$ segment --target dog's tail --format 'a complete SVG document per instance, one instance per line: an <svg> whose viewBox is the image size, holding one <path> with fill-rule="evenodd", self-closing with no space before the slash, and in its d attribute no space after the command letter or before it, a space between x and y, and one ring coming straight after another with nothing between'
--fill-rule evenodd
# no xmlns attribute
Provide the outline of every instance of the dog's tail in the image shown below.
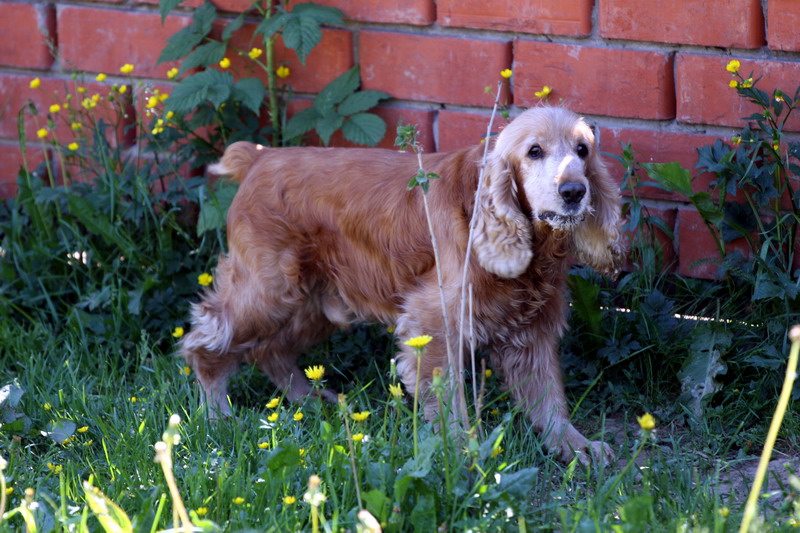
<svg viewBox="0 0 800 533"><path fill-rule="evenodd" d="M219 162L209 166L209 171L218 175L228 175L235 181L241 183L250 167L258 156L265 148L263 145L250 143L245 141L239 141L229 146L225 151L223 156Z"/></svg>

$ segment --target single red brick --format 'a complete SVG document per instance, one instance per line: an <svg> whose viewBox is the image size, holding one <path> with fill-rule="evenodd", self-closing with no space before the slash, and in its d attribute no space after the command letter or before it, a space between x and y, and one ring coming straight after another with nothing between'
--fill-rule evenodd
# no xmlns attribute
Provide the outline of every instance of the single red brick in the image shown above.
<svg viewBox="0 0 800 533"><path fill-rule="evenodd" d="M514 92L516 104L532 106L539 104L540 100L534 93L541 90L544 85L553 89L548 101L555 102L563 100L566 105L576 111L592 114L649 119L665 119L674 117L675 107L673 76L673 61L670 53L582 46L529 41L516 41L514 55Z"/></svg>
<svg viewBox="0 0 800 533"><path fill-rule="evenodd" d="M341 9L348 19L365 22L422 25L429 25L436 21L436 9L433 0L317 0L316 3Z"/></svg>
<svg viewBox="0 0 800 533"><path fill-rule="evenodd" d="M776 50L793 51L800 51L800 32L797 31L800 26L800 4L795 0L770 0L767 6L767 19L768 37L767 39L769 47Z"/></svg>
<svg viewBox="0 0 800 533"><path fill-rule="evenodd" d="M375 31L361 31L359 60L364 88L385 91L395 98L483 106L491 105L493 99L483 91L486 86L495 87L501 71L511 65L511 47L509 42L503 41L420 35Z"/></svg>
<svg viewBox="0 0 800 533"><path fill-rule="evenodd" d="M0 198L8 198L14 196L17 191L17 177L20 170L23 166L23 161L22 152L19 143L14 141L0 141ZM39 146L29 145L26 150L26 158L29 171L34 171L43 160L43 149Z"/></svg>
<svg viewBox="0 0 800 533"><path fill-rule="evenodd" d="M677 117L679 121L697 124L708 124L741 127L746 123L741 119L761 110L757 106L740 97L735 89L729 87L729 83L733 77L726 69L726 64L733 58L727 57L679 54L676 62L677 110ZM780 89L789 94L794 94L800 78L800 63L785 61L760 60L740 60L741 66L739 72L746 77L761 78L756 87L771 94L774 89ZM800 118L793 118L787 125L787 130L800 132Z"/></svg>
<svg viewBox="0 0 800 533"><path fill-rule="evenodd" d="M56 43L55 13L51 4L29 4L8 2L3 4L0 20L0 64L15 67L35 69L48 69L53 63L53 56L48 45L49 40L54 47Z"/></svg>
<svg viewBox="0 0 800 533"><path fill-rule="evenodd" d="M605 0L599 3L599 34L605 38L739 48L758 48L764 44L764 20L760 0L743 0L734 3L712 2L680 2L665 4L632 0Z"/></svg>
<svg viewBox="0 0 800 533"><path fill-rule="evenodd" d="M171 35L191 23L191 17L169 15L162 26L159 14L154 13L132 12L95 8L58 5L59 44L63 63L79 70L104 73L119 76L121 66L127 63L134 65L133 77L143 77L166 78L167 69L178 65L178 61L157 64L158 58Z"/></svg>
<svg viewBox="0 0 800 533"><path fill-rule="evenodd" d="M496 0L490 3L483 0L439 0L437 5L439 22L444 26L449 26L544 34L555 34L577 36L586 36L591 32L592 0L563 0L559 2L544 0L537 0L521 3L517 0Z"/></svg>
<svg viewBox="0 0 800 533"><path fill-rule="evenodd" d="M678 209L678 226L679 266L678 271L681 275L705 279L719 279L718 269L721 263L721 257L713 235L704 223L702 218L694 208L687 207ZM745 239L741 238L726 244L725 249L727 254L738 252L745 257L750 257L750 250Z"/></svg>
<svg viewBox="0 0 800 533"><path fill-rule="evenodd" d="M490 117L490 111L478 113L442 110L439 112L438 127L438 151L450 151L474 145L482 142L486 135ZM497 134L509 123L504 117L498 112L492 126L492 134Z"/></svg>

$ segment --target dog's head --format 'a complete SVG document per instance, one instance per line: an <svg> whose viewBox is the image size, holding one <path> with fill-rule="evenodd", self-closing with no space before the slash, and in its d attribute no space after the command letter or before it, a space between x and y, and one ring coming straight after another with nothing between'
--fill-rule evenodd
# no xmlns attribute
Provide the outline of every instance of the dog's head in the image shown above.
<svg viewBox="0 0 800 533"><path fill-rule="evenodd" d="M479 199L481 212L474 241L475 249L481 266L501 277L512 278L524 272L535 252L532 243L532 224L546 224L557 230L570 231L573 241L573 251L577 259L604 273L613 273L618 269L622 253L619 228L620 210L620 196L617 184L610 176L598 152L593 132L581 117L565 109L556 107L539 107L524 112L500 133L489 156L483 193Z"/></svg>

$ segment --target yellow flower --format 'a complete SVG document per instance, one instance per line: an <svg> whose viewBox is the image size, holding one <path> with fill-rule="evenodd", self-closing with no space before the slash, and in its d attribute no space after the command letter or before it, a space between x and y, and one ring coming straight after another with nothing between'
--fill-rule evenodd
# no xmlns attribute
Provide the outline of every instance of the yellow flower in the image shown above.
<svg viewBox="0 0 800 533"><path fill-rule="evenodd" d="M157 96L151 96L148 100L146 106L148 108L152 108L156 107L159 102L159 100Z"/></svg>
<svg viewBox="0 0 800 533"><path fill-rule="evenodd" d="M207 273L202 273L202 274L198 276L198 283L203 286L208 286L212 283L213 279L213 276Z"/></svg>
<svg viewBox="0 0 800 533"><path fill-rule="evenodd" d="M121 94L125 94L127 90L127 85L123 85L119 87L119 93Z"/></svg>
<svg viewBox="0 0 800 533"><path fill-rule="evenodd" d="M103 82L106 78L106 74L102 73L99 73L96 77L96 81L101 82Z"/></svg>
<svg viewBox="0 0 800 533"><path fill-rule="evenodd" d="M323 379L325 372L325 368L321 364L316 366L311 366L305 369L305 374L308 379L312 381L320 381Z"/></svg>
<svg viewBox="0 0 800 533"><path fill-rule="evenodd" d="M493 375L493 371L490 369L486 369L485 372L485 378L489 378Z"/></svg>
<svg viewBox="0 0 800 533"><path fill-rule="evenodd" d="M234 504L239 505L243 504L245 502L245 498L241 497L235 497L237 498L233 498L232 501Z"/></svg>
<svg viewBox="0 0 800 533"><path fill-rule="evenodd" d="M172 335L174 338L178 338L182 337L185 333L184 328L180 327L177 327L173 330Z"/></svg>
<svg viewBox="0 0 800 533"><path fill-rule="evenodd" d="M229 58L225 57L219 62L219 66L223 69L225 69L229 68L231 63Z"/></svg>
<svg viewBox="0 0 800 533"><path fill-rule="evenodd" d="M32 79L29 84L30 89L36 89L40 87L41 85L41 79L37 77L37 78Z"/></svg>
<svg viewBox="0 0 800 533"><path fill-rule="evenodd" d="M741 83L741 87L744 88L749 88L753 86L753 81L752 77L751 77Z"/></svg>
<svg viewBox="0 0 800 533"><path fill-rule="evenodd" d="M172 111L168 111L165 116L165 119L168 120L172 119L174 116L174 112Z"/></svg>
<svg viewBox="0 0 800 533"><path fill-rule="evenodd" d="M552 91L551 87L544 85L541 91L537 91L534 93L536 97L541 99L546 97L549 96Z"/></svg>
<svg viewBox="0 0 800 533"><path fill-rule="evenodd" d="M772 143L772 146L773 150L777 152L780 148L780 143L776 141Z"/></svg>
<svg viewBox="0 0 800 533"><path fill-rule="evenodd" d="M58 474L63 470L63 466L61 465L56 465L48 461L47 466L48 470L52 471L53 473Z"/></svg>
<svg viewBox="0 0 800 533"><path fill-rule="evenodd" d="M731 138L731 142L735 145L739 145L742 141L741 137L735 136Z"/></svg>
<svg viewBox="0 0 800 533"><path fill-rule="evenodd" d="M395 332L396 328L395 326L388 326L386 329L387 332L391 334L392 334Z"/></svg>
<svg viewBox="0 0 800 533"><path fill-rule="evenodd" d="M722 507L718 509L718 514L723 517L723 518L728 516L729 514L729 509L726 507Z"/></svg>
<svg viewBox="0 0 800 533"><path fill-rule="evenodd" d="M279 414L276 412L271 414L267 417L268 421L275 423L279 418Z"/></svg>
<svg viewBox="0 0 800 533"><path fill-rule="evenodd" d="M136 403L138 400L139 399L135 396L133 396L129 398L131 403Z"/></svg>
<svg viewBox="0 0 800 533"><path fill-rule="evenodd" d="M169 69L166 74L169 80L173 79L178 75L179 69L176 67L172 67L174 68Z"/></svg>
<svg viewBox="0 0 800 533"><path fill-rule="evenodd" d="M82 87L78 87L77 89L78 93L80 93L82 94L86 92L86 88Z"/></svg>
<svg viewBox="0 0 800 533"><path fill-rule="evenodd" d="M356 412L351 414L350 416L354 421L359 422L363 422L369 417L370 413L369 411L363 411L361 412Z"/></svg>
<svg viewBox="0 0 800 533"><path fill-rule="evenodd" d="M511 69L505 69L500 72L501 77L508 79L512 76L513 72Z"/></svg>
<svg viewBox="0 0 800 533"><path fill-rule="evenodd" d="M739 70L740 66L740 62L737 60L731 60L726 66L726 70L729 72L733 73L737 73Z"/></svg>
<svg viewBox="0 0 800 533"><path fill-rule="evenodd" d="M208 513L208 509L205 507L200 507L194 511L199 516L204 516Z"/></svg>
<svg viewBox="0 0 800 533"><path fill-rule="evenodd" d="M305 455L305 449L301 448L299 450L299 454L301 457Z"/></svg>
<svg viewBox="0 0 800 533"><path fill-rule="evenodd" d="M736 88L740 85L739 84L737 80L731 80L729 83L729 87L732 88Z"/></svg>
<svg viewBox="0 0 800 533"><path fill-rule="evenodd" d="M494 416L498 416L500 414L500 410L498 408L494 408L490 410L490 414Z"/></svg>
<svg viewBox="0 0 800 533"><path fill-rule="evenodd" d="M296 502L297 501L296 497L292 496L285 496L283 499L283 503L287 505L290 505Z"/></svg>
<svg viewBox="0 0 800 533"><path fill-rule="evenodd" d="M356 442L359 442L363 440L364 438L364 434L362 433L357 433L352 435L352 440Z"/></svg>
<svg viewBox="0 0 800 533"><path fill-rule="evenodd" d="M429 335L421 335L423 336L414 337L407 340L403 343L409 346L419 349L425 347L433 338Z"/></svg>
<svg viewBox="0 0 800 533"><path fill-rule="evenodd" d="M120 72L124 74L130 74L134 69L134 65L127 63L120 68Z"/></svg>
<svg viewBox="0 0 800 533"><path fill-rule="evenodd" d="M271 409L275 409L280 403L280 398L272 398L266 405L267 408Z"/></svg>
<svg viewBox="0 0 800 533"><path fill-rule="evenodd" d="M49 112L54 114L59 112L61 110L61 106L58 104L51 104L49 108Z"/></svg>
<svg viewBox="0 0 800 533"><path fill-rule="evenodd" d="M401 384L390 384L389 387L389 391L392 397L398 399L403 397L404 395Z"/></svg>
<svg viewBox="0 0 800 533"><path fill-rule="evenodd" d="M270 446L269 442L261 442L258 444L258 448L261 449L266 449Z"/></svg>
<svg viewBox="0 0 800 533"><path fill-rule="evenodd" d="M293 415L293 419L296 421L300 421L303 419L304 415L303 413L298 411Z"/></svg>
<svg viewBox="0 0 800 533"><path fill-rule="evenodd" d="M13 493L14 489L13 487L8 487L7 489L6 487L5 494L7 495L11 495Z"/></svg>
<svg viewBox="0 0 800 533"><path fill-rule="evenodd" d="M287 78L290 74L291 72L290 70L287 66L283 65L276 69L276 74L279 78L283 79Z"/></svg>
<svg viewBox="0 0 800 533"><path fill-rule="evenodd" d="M261 56L263 52L264 51L260 49L256 47L252 48L248 54L249 57L254 60Z"/></svg>
<svg viewBox="0 0 800 533"><path fill-rule="evenodd" d="M43 406L44 410L48 411L52 409L52 407L50 403L45 403Z"/></svg>
<svg viewBox="0 0 800 533"><path fill-rule="evenodd" d="M84 426L79 428L76 430L80 433L84 433L88 431L89 427L88 426Z"/></svg>
<svg viewBox="0 0 800 533"><path fill-rule="evenodd" d="M165 92L158 95L158 100L162 102L169 98L170 94Z"/></svg>
<svg viewBox="0 0 800 533"><path fill-rule="evenodd" d="M48 131L46 128L42 128L37 131L37 136L39 139L43 139L47 137L49 132Z"/></svg>
<svg viewBox="0 0 800 533"><path fill-rule="evenodd" d="M656 424L655 419L650 413L646 413L640 417L637 417L637 420L641 428L646 431L651 431L655 428Z"/></svg>
<svg viewBox="0 0 800 533"><path fill-rule="evenodd" d="M71 151L76 151L79 149L79 145L77 142L73 142L68 145L68 149Z"/></svg>
<svg viewBox="0 0 800 533"><path fill-rule="evenodd" d="M91 446L93 444L93 440L89 440L83 443L84 446Z"/></svg>
<svg viewBox="0 0 800 533"><path fill-rule="evenodd" d="M503 453L505 449L499 446L492 450L492 456L495 457Z"/></svg>
<svg viewBox="0 0 800 533"><path fill-rule="evenodd" d="M72 122L70 126L73 131L77 131L81 129L82 128L82 124L79 122Z"/></svg>
<svg viewBox="0 0 800 533"><path fill-rule="evenodd" d="M185 366L179 370L179 373L182 375L187 375L187 376L191 374L192 370L189 366Z"/></svg>

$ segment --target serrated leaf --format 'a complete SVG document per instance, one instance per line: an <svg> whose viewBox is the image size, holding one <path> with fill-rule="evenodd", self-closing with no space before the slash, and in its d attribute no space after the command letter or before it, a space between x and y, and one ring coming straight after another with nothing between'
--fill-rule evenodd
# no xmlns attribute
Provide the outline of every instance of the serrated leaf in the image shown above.
<svg viewBox="0 0 800 533"><path fill-rule="evenodd" d="M322 34L319 25L314 19L302 17L292 16L287 21L283 30L283 37L285 45L296 52L302 64L305 65L305 59L311 51L321 40Z"/></svg>
<svg viewBox="0 0 800 533"><path fill-rule="evenodd" d="M266 40L271 37L277 32L278 32L291 17L288 13L277 13L265 19L257 26L255 33L263 35Z"/></svg>
<svg viewBox="0 0 800 533"><path fill-rule="evenodd" d="M198 217L197 228L197 234L200 236L207 231L224 228L228 210L238 190L238 184L228 181L218 181L219 184L215 192L201 204L201 209Z"/></svg>
<svg viewBox="0 0 800 533"><path fill-rule="evenodd" d="M667 163L648 163L642 165L646 170L650 178L660 185L668 190L674 191L687 196L692 195L691 179L689 171L681 166L678 162L671 162Z"/></svg>
<svg viewBox="0 0 800 533"><path fill-rule="evenodd" d="M230 96L233 84L233 76L229 73L216 70L207 70L185 78L173 91L165 103L168 110L179 112L187 112L192 110L208 100L216 108Z"/></svg>
<svg viewBox="0 0 800 533"><path fill-rule="evenodd" d="M244 13L241 13L239 16L226 26L222 33L222 40L226 42L230 39L233 33L242 27L244 20Z"/></svg>
<svg viewBox="0 0 800 533"><path fill-rule="evenodd" d="M193 16L193 24L195 31L205 36L211 31L214 22L217 17L217 11L214 5L207 0L203 5L196 9Z"/></svg>
<svg viewBox="0 0 800 533"><path fill-rule="evenodd" d="M314 106L323 116L331 113L336 105L342 102L358 89L360 82L360 72L358 64L332 81L319 93L314 102Z"/></svg>
<svg viewBox="0 0 800 533"><path fill-rule="evenodd" d="M222 60L225 55L226 47L224 43L215 41L211 41L195 48L186 58L182 63L180 68L179 75L181 75L192 68L199 67L206 67L218 63Z"/></svg>
<svg viewBox="0 0 800 533"><path fill-rule="evenodd" d="M290 140L303 135L314 128L318 119L322 116L312 107L298 112L289 119L283 131L285 138Z"/></svg>
<svg viewBox="0 0 800 533"><path fill-rule="evenodd" d="M187 26L174 34L168 38L168 42L159 56L157 63L162 63L168 61L181 59L189 54L194 47L202 41L205 35L198 33L193 26Z"/></svg>
<svg viewBox="0 0 800 533"><path fill-rule="evenodd" d="M239 100L248 108L258 115L261 106L264 101L266 90L262 81L256 78L245 78L238 81L233 87L233 94L235 99Z"/></svg>
<svg viewBox="0 0 800 533"><path fill-rule="evenodd" d="M367 113L359 113L349 117L344 123L342 127L343 133L346 139L354 143L369 146L374 146L378 144L384 136L386 132L386 125L382 118L376 115Z"/></svg>
<svg viewBox="0 0 800 533"><path fill-rule="evenodd" d="M173 9L177 7L181 4L183 0L159 0L159 7L161 18L162 25L164 22L166 17Z"/></svg>
<svg viewBox="0 0 800 533"><path fill-rule="evenodd" d="M292 14L302 17L308 17L313 19L320 24L326 24L339 25L343 24L343 20L345 15L339 8L324 6L311 2L306 3L300 4L293 6Z"/></svg>
<svg viewBox="0 0 800 533"><path fill-rule="evenodd" d="M353 93L346 97L344 101L338 107L337 111L340 115L347 116L366 111L374 107L380 100L390 98L389 94L379 91L375 91L370 90L366 91L360 91Z"/></svg>
<svg viewBox="0 0 800 533"><path fill-rule="evenodd" d="M342 127L345 118L335 114L320 117L315 124L315 129L326 147L328 145L331 137L338 129Z"/></svg>

